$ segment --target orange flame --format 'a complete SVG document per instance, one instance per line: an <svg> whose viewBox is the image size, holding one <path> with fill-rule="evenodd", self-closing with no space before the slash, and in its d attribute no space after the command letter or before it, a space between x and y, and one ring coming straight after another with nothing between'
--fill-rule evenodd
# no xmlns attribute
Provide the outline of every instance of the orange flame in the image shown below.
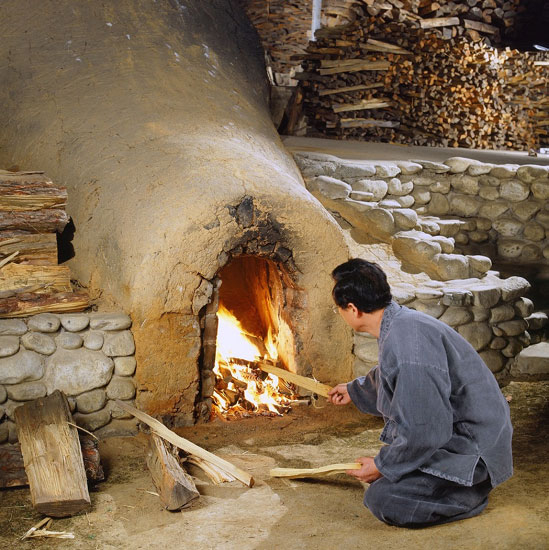
<svg viewBox="0 0 549 550"><path fill-rule="evenodd" d="M273 374L264 375L250 368L249 364L267 359L276 360L277 356L276 345L270 329L268 333L267 342L262 343L255 337L244 332L239 321L225 308L220 304L217 314L218 320L218 326L216 346L216 358L214 370L216 377L216 389L213 395L214 407L223 414L234 411L238 412L246 409L242 400L247 401L256 413L267 410L277 415L281 414L279 409L286 407L296 396L282 394L279 385L279 378ZM259 345L266 349L262 352Z"/></svg>

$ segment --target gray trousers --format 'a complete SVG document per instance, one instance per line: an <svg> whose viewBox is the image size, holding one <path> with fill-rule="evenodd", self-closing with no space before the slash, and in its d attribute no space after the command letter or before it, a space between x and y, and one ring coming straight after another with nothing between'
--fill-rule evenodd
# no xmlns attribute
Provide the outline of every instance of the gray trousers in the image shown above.
<svg viewBox="0 0 549 550"><path fill-rule="evenodd" d="M477 515L486 507L489 493L492 488L484 462L479 461L474 475L473 486L469 487L424 473L418 470L404 476L394 484L383 477L371 484L364 496L364 504L378 519L390 525L413 528L430 526L468 518Z"/></svg>

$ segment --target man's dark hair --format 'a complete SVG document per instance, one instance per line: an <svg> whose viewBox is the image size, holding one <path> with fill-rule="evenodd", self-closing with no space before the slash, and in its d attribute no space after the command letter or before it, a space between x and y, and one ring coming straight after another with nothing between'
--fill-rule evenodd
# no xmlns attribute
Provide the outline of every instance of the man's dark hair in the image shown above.
<svg viewBox="0 0 549 550"><path fill-rule="evenodd" d="M369 313L388 306L392 299L390 288L385 273L375 264L356 258L348 261L335 268L332 273L335 284L332 293L335 303L342 308L346 308L351 302L362 312Z"/></svg>

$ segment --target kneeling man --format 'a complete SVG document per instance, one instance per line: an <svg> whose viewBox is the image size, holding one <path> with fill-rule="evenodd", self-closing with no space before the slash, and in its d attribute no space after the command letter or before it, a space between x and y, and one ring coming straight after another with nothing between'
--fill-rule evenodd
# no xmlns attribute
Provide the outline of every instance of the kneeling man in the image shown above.
<svg viewBox="0 0 549 550"><path fill-rule="evenodd" d="M406 527L419 527L449 522L477 515L486 507L489 491L512 475L512 458L511 449L512 429L508 405L491 372L471 345L451 327L432 317L399 305L393 301L385 273L376 265L360 259L353 259L337 267L332 274L335 281L333 298L344 321L356 331L369 333L379 339L379 363L368 375L333 387L328 398L335 406L353 402L362 412L383 417L386 422L380 439L386 444L375 457L359 457L362 468L346 472L370 484L363 502L377 518L389 524Z"/></svg>

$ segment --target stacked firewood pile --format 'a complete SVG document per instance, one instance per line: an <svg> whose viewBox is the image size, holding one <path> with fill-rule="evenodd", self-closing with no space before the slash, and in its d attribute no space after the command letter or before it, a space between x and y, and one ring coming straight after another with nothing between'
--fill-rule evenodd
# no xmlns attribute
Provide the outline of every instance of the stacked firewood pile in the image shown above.
<svg viewBox="0 0 549 550"><path fill-rule="evenodd" d="M449 2L429 12L438 3L365 0L355 7L357 19L347 25L317 30L317 41L310 44L302 61L303 71L295 76L302 82L293 109L302 108L308 119L308 135L326 135L331 137L407 143L418 145L522 149L536 148L548 142L547 102L549 73L547 53L522 53L515 50L493 48L512 19L518 3L496 0ZM453 6L453 16L447 16L447 10Z"/></svg>
<svg viewBox="0 0 549 550"><path fill-rule="evenodd" d="M58 264L56 233L62 231L69 220L65 210L67 195L66 188L55 185L41 172L11 172L0 170L0 317L19 317L44 312L69 312L80 311L89 306L88 296L82 292L74 292L71 285L69 267Z"/></svg>

